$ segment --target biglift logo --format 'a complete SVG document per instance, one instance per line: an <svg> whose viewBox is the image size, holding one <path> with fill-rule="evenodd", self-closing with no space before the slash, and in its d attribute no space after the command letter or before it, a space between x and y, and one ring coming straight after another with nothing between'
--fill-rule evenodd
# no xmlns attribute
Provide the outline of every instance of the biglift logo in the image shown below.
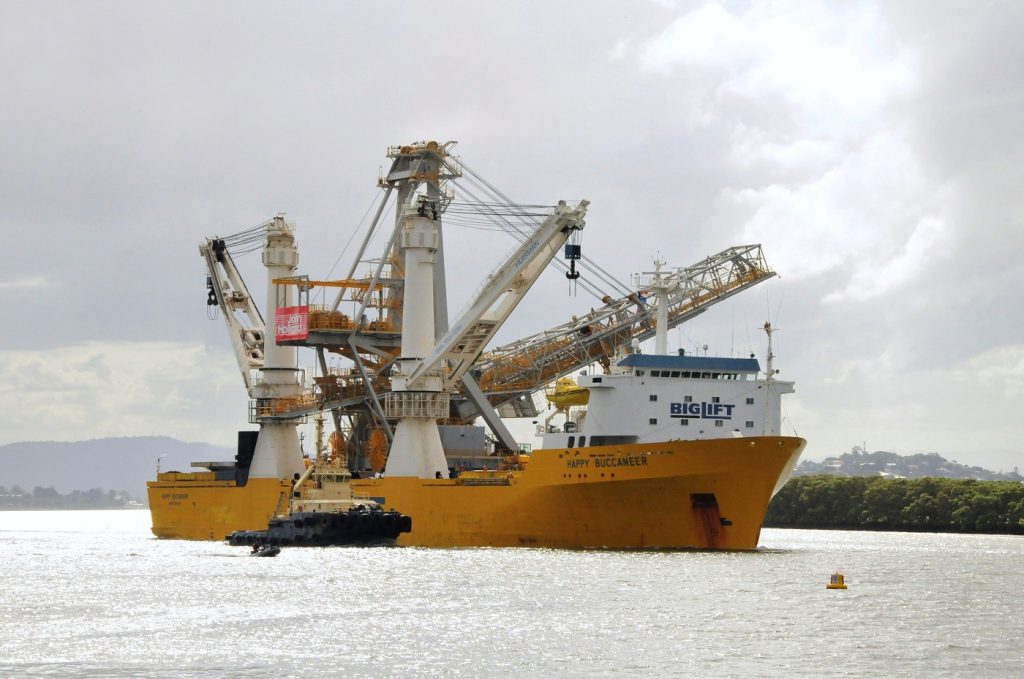
<svg viewBox="0 0 1024 679"><path fill-rule="evenodd" d="M735 404L726 404L702 401L703 402L685 402L687 403L674 402L670 403L670 417L675 418L718 419L731 419L733 410L735 408Z"/></svg>

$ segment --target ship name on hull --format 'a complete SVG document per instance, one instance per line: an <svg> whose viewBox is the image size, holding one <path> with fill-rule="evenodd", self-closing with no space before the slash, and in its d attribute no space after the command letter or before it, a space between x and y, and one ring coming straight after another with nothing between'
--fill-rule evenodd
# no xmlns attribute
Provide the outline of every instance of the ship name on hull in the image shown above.
<svg viewBox="0 0 1024 679"><path fill-rule="evenodd" d="M593 466L596 468L617 467L634 466L648 466L648 459L646 456L627 456L623 457L599 457L593 458ZM574 459L566 461L566 466L571 469L580 468L589 468L591 465L591 459Z"/></svg>

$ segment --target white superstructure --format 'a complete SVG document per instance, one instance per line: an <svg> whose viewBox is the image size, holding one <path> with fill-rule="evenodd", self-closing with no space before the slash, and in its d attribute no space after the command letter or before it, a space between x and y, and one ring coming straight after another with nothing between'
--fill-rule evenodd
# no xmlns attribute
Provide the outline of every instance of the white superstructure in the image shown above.
<svg viewBox="0 0 1024 679"><path fill-rule="evenodd" d="M655 269L645 286L656 294L655 354L649 355L635 351L618 357L608 374L579 376L577 386L590 392L587 407L568 411L562 429L546 423L542 448L566 448L679 440L696 440L748 436L781 436L781 394L794 393L794 383L774 379L771 324L766 323L764 329L768 338L767 366L762 380L760 365L752 354L749 359L665 354L667 343L667 284L662 272L663 262L655 260Z"/></svg>
<svg viewBox="0 0 1024 679"><path fill-rule="evenodd" d="M614 374L580 376L578 385L589 390L589 403L585 410L572 411L566 425L544 433L544 448L569 448L612 444L720 438L746 436L780 435L781 417L780 395L794 392L793 383L759 378L760 367L756 359L631 354L620 361Z"/></svg>

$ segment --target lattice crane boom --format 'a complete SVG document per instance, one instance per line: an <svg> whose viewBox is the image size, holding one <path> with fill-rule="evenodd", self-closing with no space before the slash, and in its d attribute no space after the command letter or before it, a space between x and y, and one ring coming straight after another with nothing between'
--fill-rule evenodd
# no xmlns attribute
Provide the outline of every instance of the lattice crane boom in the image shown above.
<svg viewBox="0 0 1024 679"><path fill-rule="evenodd" d="M607 368L618 349L636 340L641 341L655 336L655 308L638 292L617 299L605 298L605 305L583 316L495 349L482 355L474 368L480 386L496 405L520 394L532 393L557 378L599 361ZM768 267L759 244L733 247L663 277L668 289L668 327L672 328L734 294L775 275Z"/></svg>

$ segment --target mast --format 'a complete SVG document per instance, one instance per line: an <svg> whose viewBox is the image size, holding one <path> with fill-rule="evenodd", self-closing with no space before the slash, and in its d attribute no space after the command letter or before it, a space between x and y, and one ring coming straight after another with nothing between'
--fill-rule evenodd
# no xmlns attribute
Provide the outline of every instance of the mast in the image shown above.
<svg viewBox="0 0 1024 679"><path fill-rule="evenodd" d="M772 348L772 336L773 330L770 322L766 321L763 328L766 333L768 342L766 361L766 397L764 400L764 410L762 430L762 435L768 435L769 423L769 407L774 397L773 390L775 370L773 368L773 362L774 356Z"/></svg>
<svg viewBox="0 0 1024 679"><path fill-rule="evenodd" d="M249 478L289 478L304 468L296 427L297 419L262 419ZM277 286L273 281L292 275L298 264L298 254L291 225L285 222L283 215L278 215L266 225L267 234L262 256L263 263L267 270L266 318L270 324L275 322L278 309L294 305L294 288L290 286ZM263 352L263 365L258 382L252 386L252 395L258 401L266 399L282 399L298 395L303 387L298 382L297 352L295 347L278 345L276 332L265 333Z"/></svg>
<svg viewBox="0 0 1024 679"><path fill-rule="evenodd" d="M656 322L655 355L667 355L668 308L668 296L669 286L661 274L662 266L667 263L655 257L654 261L655 269L652 289L656 294Z"/></svg>
<svg viewBox="0 0 1024 679"><path fill-rule="evenodd" d="M658 257L653 257L654 271L645 271L634 276L637 286L646 289L649 293L653 292L655 297L655 355L667 355L669 320L670 293L678 287L678 283L663 275L662 270L666 263ZM647 294L641 290L640 294Z"/></svg>
<svg viewBox="0 0 1024 679"><path fill-rule="evenodd" d="M436 420L448 416L449 394L444 392L441 370L433 370L413 380L412 376L424 357L433 349L435 341L435 270L439 245L438 202L413 192L406 203L400 204L401 233L398 245L405 265L405 294L400 357L396 361L399 370L392 380L392 391L388 396L388 414L399 419L385 471L386 476L411 476L423 478L448 478L448 469Z"/></svg>

